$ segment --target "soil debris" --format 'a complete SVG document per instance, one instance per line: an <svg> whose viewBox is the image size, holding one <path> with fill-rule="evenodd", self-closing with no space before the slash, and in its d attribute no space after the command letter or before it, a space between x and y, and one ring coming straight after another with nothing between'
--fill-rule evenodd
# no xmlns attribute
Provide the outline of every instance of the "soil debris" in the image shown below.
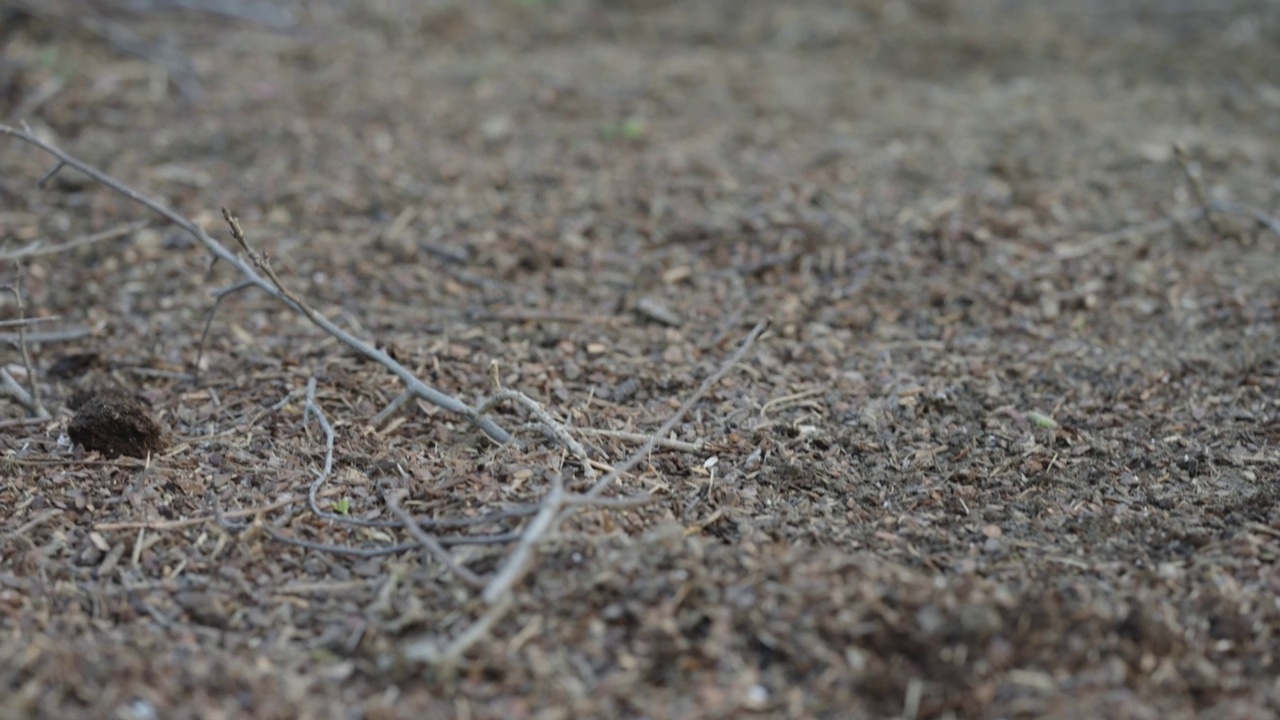
<svg viewBox="0 0 1280 720"><path fill-rule="evenodd" d="M88 451L96 451L109 459L123 455L136 458L145 458L161 451L168 445L162 428L150 415L146 406L129 392L118 388L98 388L80 392L67 403L77 411L68 428L68 435L74 443L81 445Z"/></svg>

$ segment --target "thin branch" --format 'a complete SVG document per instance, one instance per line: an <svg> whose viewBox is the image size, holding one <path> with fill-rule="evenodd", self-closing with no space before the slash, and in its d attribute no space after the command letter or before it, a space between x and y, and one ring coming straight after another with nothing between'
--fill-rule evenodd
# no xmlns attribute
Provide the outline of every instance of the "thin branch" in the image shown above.
<svg viewBox="0 0 1280 720"><path fill-rule="evenodd" d="M1175 143L1173 147L1175 158L1190 186L1194 198L1199 206L1203 210L1204 216L1213 232L1220 236L1224 236L1228 234L1225 227L1220 223L1215 209L1204 186L1197 167L1193 166L1184 147L1181 143Z"/></svg>
<svg viewBox="0 0 1280 720"><path fill-rule="evenodd" d="M405 659L417 661L439 666L452 666L457 664L466 651L486 636L492 628L508 611L512 602L510 596L505 596L500 602L492 606L478 619L469 625L451 642L442 648L433 637L423 638L415 641L406 646L404 652Z"/></svg>
<svg viewBox="0 0 1280 720"><path fill-rule="evenodd" d="M215 302L208 312L199 342L196 356L192 373L194 377L199 378L203 356L211 326L217 311L225 298L239 291L253 286L253 282L248 279L244 279L229 287L221 289L215 292Z"/></svg>
<svg viewBox="0 0 1280 720"><path fill-rule="evenodd" d="M417 548L418 544L414 542L368 548L362 548L315 542L290 536L269 525L262 525L263 530L273 539L282 543L320 552L364 558L370 558L398 554Z"/></svg>
<svg viewBox="0 0 1280 720"><path fill-rule="evenodd" d="M51 418L28 417L30 418L15 418L0 420L0 429L16 427L21 427L31 425L37 425L45 422L49 422ZM0 394L4 394L4 390L0 389Z"/></svg>
<svg viewBox="0 0 1280 720"><path fill-rule="evenodd" d="M528 571L535 549L559 524L581 508L609 504L609 499L599 497L621 474L634 468L653 450L658 439L668 434L703 396L739 364L770 325L770 320L766 317L754 327L738 349L710 376L698 388L643 446L601 479L587 493L573 494L565 492L561 475L553 476L551 489L543 500L541 510L526 528L517 546L485 588L481 596L489 606L485 613L456 636L453 641L443 647L433 637L422 638L405 645L404 656L409 659L440 665L452 665L471 647L485 637L495 623L506 613L513 601L512 590Z"/></svg>
<svg viewBox="0 0 1280 720"><path fill-rule="evenodd" d="M546 430L578 459L589 477L595 477L587 451L577 440L572 437L565 426L554 419L541 405L525 394L517 390L508 389L500 391L476 408L477 413L483 415L500 403L509 400L514 401L534 414L541 426Z"/></svg>
<svg viewBox="0 0 1280 720"><path fill-rule="evenodd" d="M306 391L306 404L304 410L304 423L314 414L325 435L326 453L323 467L309 488L308 499L310 509L317 517L346 525L369 527L394 528L405 527L421 544L428 545L431 541L425 542L418 536L427 537L422 525L437 527L465 527L508 519L536 512L538 507L533 506L494 513L481 518L462 518L438 520L427 519L417 520L409 516L412 527L407 527L402 518L395 521L366 520L324 510L319 503L319 498L322 494L321 490L332 473L335 437L333 427L315 399L316 381L314 377L309 380ZM398 504L388 503L394 510L399 508Z"/></svg>
<svg viewBox="0 0 1280 720"><path fill-rule="evenodd" d="M28 343L36 344L72 341L91 336L94 331L90 328L79 327L53 331L25 333L25 338ZM16 346L19 340L17 333L0 333L0 342L5 342Z"/></svg>
<svg viewBox="0 0 1280 720"><path fill-rule="evenodd" d="M520 544L485 589L483 597L487 603L494 604L508 594L527 569L529 559L536 545L560 523L581 507L588 506L602 494L616 479L636 466L651 453L658 439L667 435L704 395L730 372L750 350L759 336L768 328L770 321L766 319L760 321L749 334L740 347L718 370L706 379L699 387L644 445L596 483L588 492L578 495L565 494L557 474L552 490L543 504L543 509L526 530Z"/></svg>
<svg viewBox="0 0 1280 720"><path fill-rule="evenodd" d="M666 438L654 438L650 435L632 432L592 428L574 428L579 433L613 438L636 443L644 443L654 439L655 447L662 447L686 453L699 453L705 451L705 442L692 443Z"/></svg>
<svg viewBox="0 0 1280 720"><path fill-rule="evenodd" d="M62 510L56 509L48 509L38 513L24 524L10 532L6 533L9 538L13 538L23 536L36 527L62 514Z"/></svg>
<svg viewBox="0 0 1280 720"><path fill-rule="evenodd" d="M31 415L44 418L49 416L40 399L38 382L26 337L26 322L20 322L16 325L20 353L26 373L28 385L25 395L25 401L18 399ZM22 285L25 273L21 263L15 262L15 280L13 285L4 288L13 294L17 307L19 321L26 321L26 309ZM12 391L16 381L6 370L4 380L6 388ZM23 396L14 394L17 399Z"/></svg>
<svg viewBox="0 0 1280 720"><path fill-rule="evenodd" d="M1081 258L1112 245L1128 239L1137 239L1150 234L1161 232L1181 223L1197 220L1204 216L1204 209L1197 208L1163 218L1095 236L1088 240L1076 243L1060 243L1054 246L1054 253L1057 258L1066 260Z"/></svg>
<svg viewBox="0 0 1280 720"><path fill-rule="evenodd" d="M1250 218L1269 229L1278 236L1280 236L1280 218L1266 213L1261 210L1248 206L1232 203L1216 201L1211 203L1211 207L1220 212L1244 216Z"/></svg>
<svg viewBox="0 0 1280 720"><path fill-rule="evenodd" d="M384 493L384 500L389 510L403 523L404 527L419 545L431 555L437 559L471 586L479 588L484 586L484 581L475 573L459 564L445 549L436 538L423 531L411 514L400 506L398 495L402 496L404 491Z"/></svg>
<svg viewBox="0 0 1280 720"><path fill-rule="evenodd" d="M603 497L587 498L583 495L573 494L568 495L564 500L565 506L578 505L585 505L593 508L622 509L627 509L649 505L661 500L663 496L652 492L635 495L620 497Z"/></svg>
<svg viewBox="0 0 1280 720"><path fill-rule="evenodd" d="M0 123L0 135L8 135L39 149L124 197L160 215L191 235L219 259L233 266L257 287L299 313L306 314L301 306L271 281L257 272L252 262L225 247L200 227L159 201L143 194L27 131ZM466 418L497 443L504 444L513 440L509 433L491 420L481 417L468 405L459 399L430 387L385 352L356 337L320 314L306 315L313 323L355 351L390 370L416 395L442 408Z"/></svg>
<svg viewBox="0 0 1280 720"><path fill-rule="evenodd" d="M44 189L49 181L53 179L66 165L66 162L60 160L57 164L38 179L37 185L40 189Z"/></svg>
<svg viewBox="0 0 1280 720"><path fill-rule="evenodd" d="M405 404L416 397L414 393L409 390L404 390L382 410L370 420L370 425L376 429L381 429L391 417L395 415Z"/></svg>
<svg viewBox="0 0 1280 720"><path fill-rule="evenodd" d="M229 520L224 513L220 498L217 492L211 490L210 493L214 516L218 525L225 531L232 533L237 533L245 530L249 525L245 523L236 523Z"/></svg>
<svg viewBox="0 0 1280 720"><path fill-rule="evenodd" d="M85 236L63 243L51 245L45 245L42 240L35 241L21 248L0 255L0 261L9 260L15 260L56 254L68 251L76 248L129 235L141 230L150 224L151 220L140 220L114 228Z"/></svg>
<svg viewBox="0 0 1280 720"><path fill-rule="evenodd" d="M659 438L665 437L705 394L738 365L754 345L756 341L768 328L772 320L766 317L755 326L734 354L727 359L715 373L707 378L699 387L665 423L653 434L648 442L619 465L610 473L603 477L588 491L581 496L588 499L599 497L620 475L629 471L651 453Z"/></svg>
<svg viewBox="0 0 1280 720"><path fill-rule="evenodd" d="M123 530L144 528L152 530L171 530L200 525L217 520L216 514L165 521L127 521L100 523L95 524L93 528L100 531ZM251 517L287 507L305 500L305 496L287 495L266 505L241 509L222 513L224 519L237 519ZM326 495L337 494L337 491L328 491Z"/></svg>
<svg viewBox="0 0 1280 720"><path fill-rule="evenodd" d="M665 437L711 388L737 366L769 326L770 320L766 318L756 325L736 352L726 360L718 370L703 381L699 387L681 406L650 438L643 446L603 477L588 491L579 495L565 493L557 475L552 490L543 504L543 509L526 530L520 543L502 568L485 589L483 599L492 605L507 595L524 574L534 547L561 522L582 507L588 506L602 494L616 479L636 466L652 452L658 438Z"/></svg>
<svg viewBox="0 0 1280 720"><path fill-rule="evenodd" d="M50 316L48 317L26 317L18 319L6 320L0 321L0 327L6 328L11 327L24 329L23 333L18 334L25 337L25 328L38 323L57 320L61 316Z"/></svg>
<svg viewBox="0 0 1280 720"><path fill-rule="evenodd" d="M535 548L552 529L564 505L564 500L566 495L562 476L557 472L552 479L552 488L544 500L542 509L526 528L520 542L485 588L482 597L487 604L494 605L506 600L515 584L522 578L530 565Z"/></svg>
<svg viewBox="0 0 1280 720"><path fill-rule="evenodd" d="M1137 239L1167 230L1179 224L1198 220L1206 216L1206 208L1198 207L1172 214L1168 217L1157 219L1098 235L1084 241L1072 243L1063 242L1054 246L1054 254L1057 258L1066 260L1077 259L1126 240ZM1239 216L1251 219L1280 237L1280 218L1253 207L1221 201L1210 201L1207 208L1221 214Z"/></svg>
<svg viewBox="0 0 1280 720"><path fill-rule="evenodd" d="M379 557L403 553L421 547L415 542L367 548L362 548L315 542L290 536L269 525L263 525L262 529L276 541L320 552L366 558ZM493 545L509 543L519 539L520 533L497 535L445 537L438 538L440 544L445 547L463 545Z"/></svg>
<svg viewBox="0 0 1280 720"><path fill-rule="evenodd" d="M320 407L315 403L316 380L313 376L308 382L306 393L306 401L303 420L304 426L311 415L315 416L325 435L326 441L326 453L323 467L314 481L310 485L308 495L309 506L313 513L319 517L340 522L346 520L346 516L334 513L329 513L321 509L318 502L318 497L321 488L327 480L332 470L335 438L332 426Z"/></svg>

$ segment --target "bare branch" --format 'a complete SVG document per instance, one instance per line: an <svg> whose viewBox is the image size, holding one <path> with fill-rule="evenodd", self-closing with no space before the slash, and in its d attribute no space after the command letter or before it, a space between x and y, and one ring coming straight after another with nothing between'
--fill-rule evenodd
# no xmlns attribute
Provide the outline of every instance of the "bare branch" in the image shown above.
<svg viewBox="0 0 1280 720"><path fill-rule="evenodd" d="M1147 235L1164 231L1180 223L1194 221L1204 216L1204 209L1197 208L1192 210L1133 226L1095 236L1085 241L1074 243L1059 243L1054 248L1055 257L1062 259L1077 259L1129 239L1138 239Z"/></svg>
<svg viewBox="0 0 1280 720"><path fill-rule="evenodd" d="M394 399L382 410L370 420L370 424L373 428L378 429L382 428L390 418L396 414L403 406L415 397L414 393L409 390L405 390Z"/></svg>
<svg viewBox="0 0 1280 720"><path fill-rule="evenodd" d="M587 451L577 440L573 438L563 424L556 421L541 405L525 394L516 390L502 390L477 408L477 413L484 414L503 401L511 400L529 410L538 420L540 425L576 457L589 477L594 477L594 470L591 465Z"/></svg>
<svg viewBox="0 0 1280 720"><path fill-rule="evenodd" d="M1226 230L1219 221L1216 210L1213 205L1205 188L1197 166L1192 163L1183 145L1176 142L1173 147L1174 156L1190 187L1194 198L1202 210L1205 218L1216 235L1224 236L1228 234Z"/></svg>
<svg viewBox="0 0 1280 720"><path fill-rule="evenodd" d="M1252 219L1269 229L1276 235L1280 237L1280 217L1268 214L1261 210L1248 206L1224 202L1212 202L1211 207L1220 212L1244 216Z"/></svg>
<svg viewBox="0 0 1280 720"><path fill-rule="evenodd" d="M510 592L526 571L532 553L537 544L561 522L578 509L591 505L616 479L636 466L651 453L659 438L665 437L714 385L724 378L743 358L771 322L765 318L756 325L736 352L714 373L703 381L699 387L644 445L596 483L588 492L577 495L565 493L560 476L554 476L552 489L542 503L543 508L526 529L520 543L486 588L482 597L489 604L497 603Z"/></svg>
<svg viewBox="0 0 1280 720"><path fill-rule="evenodd" d="M211 326L217 311L225 298L241 290L253 286L252 280L244 279L227 288L224 288L215 292L215 302L208 312L200 339L192 373L194 377L199 378L203 356Z"/></svg>
<svg viewBox="0 0 1280 720"><path fill-rule="evenodd" d="M640 433L592 428L574 428L579 433L613 438L636 443L644 443L654 439L654 447L662 447L688 453L698 453L705 451L705 444L700 442L696 443L690 443L668 438L657 437Z"/></svg>
<svg viewBox="0 0 1280 720"><path fill-rule="evenodd" d="M562 476L558 473L553 476L551 489L544 500L542 509L525 530L520 542L497 573L485 588L482 597L490 606L506 600L512 588L523 576L530 564L534 550L544 537L551 531L564 506L565 492Z"/></svg>
<svg viewBox="0 0 1280 720"><path fill-rule="evenodd" d="M477 620L465 628L452 642L442 647L431 637L417 639L405 647L404 653L405 659L441 666L449 666L456 665L466 651L489 633L492 628L509 610L512 601L508 594L498 603L492 606Z"/></svg>
<svg viewBox="0 0 1280 720"><path fill-rule="evenodd" d="M60 244L47 245L41 240L35 241L21 248L0 255L0 261L13 260L57 254L80 247L129 235L150 225L151 220L140 220L100 232L88 235Z"/></svg>
<svg viewBox="0 0 1280 720"><path fill-rule="evenodd" d="M460 565L445 549L436 538L426 533L409 513L400 506L398 496L403 496L404 491L384 493L384 500L391 512L402 522L404 527L420 546L450 569L467 583L475 587L483 587L485 583L480 577L470 570Z"/></svg>
<svg viewBox="0 0 1280 720"><path fill-rule="evenodd" d="M36 405L28 390L21 385L5 368L0 367L0 395L9 397L21 405L32 415L39 417L36 411Z"/></svg>
<svg viewBox="0 0 1280 720"><path fill-rule="evenodd" d="M78 170L109 189L169 220L205 246L214 256L238 269L250 283L300 313L307 314L299 304L273 282L255 270L254 264L224 246L196 224L157 200L140 192L41 139L31 132L0 124L0 135L8 135L39 149L57 159L60 163ZM480 416L468 405L459 399L430 387L384 351L358 338L321 315L314 313L307 316L312 322L350 348L391 371L416 395L442 408L466 418L497 443L504 444L513 440L509 433L491 420Z"/></svg>
<svg viewBox="0 0 1280 720"><path fill-rule="evenodd" d="M317 477L310 485L308 495L309 504L313 513L322 518L341 521L345 519L344 516L325 512L319 507L318 496L321 488L327 480L332 470L335 438L332 426L320 407L315 403L316 380L313 376L308 382L306 393L306 401L303 420L304 425L311 415L315 416L325 435L326 441L326 453L323 467Z"/></svg>
<svg viewBox="0 0 1280 720"><path fill-rule="evenodd" d="M44 418L49 416L40 399L38 381L26 337L26 309L22 285L25 273L21 263L15 262L15 280L14 285L3 288L13 294L17 306L18 316L17 332L19 348L26 374L28 385L23 402L22 395L13 394L31 415ZM14 378L6 371L3 376L6 388L12 391L16 385Z"/></svg>
<svg viewBox="0 0 1280 720"><path fill-rule="evenodd" d="M0 326L5 328L12 327L19 328L17 327L25 328L38 323L51 321L59 319L59 316L51 316L47 317L26 317L18 319L0 321Z"/></svg>
<svg viewBox="0 0 1280 720"><path fill-rule="evenodd" d="M81 327L79 328L70 328L63 330L40 332L30 332L25 334L25 338L28 343L35 344L72 341L85 338L93 334L93 329ZM17 346L19 339L17 333L0 333L0 342L5 342Z"/></svg>
<svg viewBox="0 0 1280 720"><path fill-rule="evenodd" d="M754 345L756 341L768 328L772 320L766 317L755 326L734 354L727 359L717 371L706 379L699 387L682 405L651 437L649 441L608 474L600 479L590 490L581 496L585 499L597 498L622 474L629 471L651 453L659 438L665 437L705 394L738 365Z"/></svg>
<svg viewBox="0 0 1280 720"><path fill-rule="evenodd" d="M432 637L419 638L404 647L404 657L429 663L448 665L454 663L471 647L482 639L512 604L512 590L528 571L535 549L559 524L581 508L610 502L600 496L620 475L638 465L654 448L658 438L665 437L699 401L742 360L769 326L770 321L767 317L756 325L735 353L726 360L717 371L703 381L699 387L643 446L597 482L588 492L576 495L565 492L561 476L557 474L537 516L526 528L517 546L485 588L481 596L490 607L481 617L468 626L444 648Z"/></svg>

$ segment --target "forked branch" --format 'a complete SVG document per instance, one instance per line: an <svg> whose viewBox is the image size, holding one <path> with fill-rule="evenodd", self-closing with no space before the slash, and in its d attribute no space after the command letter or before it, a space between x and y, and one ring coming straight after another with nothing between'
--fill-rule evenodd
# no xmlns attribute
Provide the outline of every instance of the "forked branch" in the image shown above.
<svg viewBox="0 0 1280 720"><path fill-rule="evenodd" d="M497 443L504 444L512 440L512 436L492 420L482 416L463 401L429 386L384 351L360 339L318 313L310 312L276 282L260 273L252 260L227 248L198 225L154 198L144 194L56 147L27 130L0 124L0 135L8 135L39 149L58 160L56 170L67 167L80 171L98 183L165 218L192 236L218 259L232 265L254 286L308 318L314 324L353 350L388 369L404 383L408 391L429 402L466 418Z"/></svg>

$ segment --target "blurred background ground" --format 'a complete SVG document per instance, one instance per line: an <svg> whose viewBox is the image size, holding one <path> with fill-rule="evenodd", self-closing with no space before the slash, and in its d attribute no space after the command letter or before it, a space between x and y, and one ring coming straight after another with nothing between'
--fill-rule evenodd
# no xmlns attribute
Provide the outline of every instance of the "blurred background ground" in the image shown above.
<svg viewBox="0 0 1280 720"><path fill-rule="evenodd" d="M232 295L214 321L199 383L187 377L214 291L238 279L174 229L159 224L27 264L29 307L89 336L34 347L53 422L0 428L0 682L0 718L744 717L1271 717L1279 711L1280 577L1276 237L1245 217L1204 224L1171 148L1181 142L1213 199L1280 213L1280 6L1273 2L538 0L257 3L0 1L0 121L20 122L224 235L217 208L228 205L289 284L328 316L381 343L430 383L472 402L489 393L489 366L577 428L652 431L764 314L775 324L752 356L676 432L703 452L657 451L622 489L662 493L657 505L582 513L550 542L508 615L452 675L419 665L399 651L414 638L455 634L481 607L466 586L414 553L361 560L305 550L206 522L214 499L230 513L303 493L323 460L323 436L303 422L301 390L312 376L338 434L336 487L355 516L380 517L379 488L405 488L415 515L457 515L539 498L564 458L550 445L495 449L459 420L425 408L376 433L366 423L399 389L395 381L262 295ZM0 234L6 251L40 238L59 243L146 217L144 212L67 171L39 190L49 158L9 140L0 151ZM99 381L136 391L176 442L150 465L80 455L63 441L71 393ZM258 521L316 541L373 546L404 539L317 520L295 503L259 513ZM606 436L582 435L599 458L617 462L633 447ZM476 571L492 571L505 547L457 550Z"/></svg>

